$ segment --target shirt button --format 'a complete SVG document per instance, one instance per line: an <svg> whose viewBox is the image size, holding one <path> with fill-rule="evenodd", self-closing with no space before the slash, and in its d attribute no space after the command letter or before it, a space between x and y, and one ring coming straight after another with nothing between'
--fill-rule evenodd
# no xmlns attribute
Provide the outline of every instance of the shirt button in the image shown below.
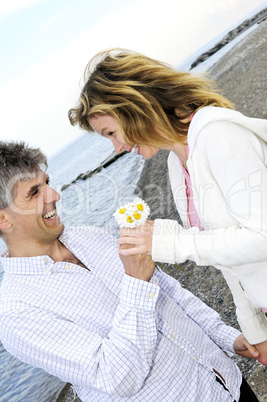
<svg viewBox="0 0 267 402"><path fill-rule="evenodd" d="M151 299L154 298L154 293L149 293L148 297Z"/></svg>
<svg viewBox="0 0 267 402"><path fill-rule="evenodd" d="M195 354L195 358L198 362L199 358L197 355L196 356Z"/></svg>
<svg viewBox="0 0 267 402"><path fill-rule="evenodd" d="M47 274L51 274L51 270L50 269L46 269L45 272Z"/></svg>
<svg viewBox="0 0 267 402"><path fill-rule="evenodd" d="M174 333L172 333L171 336L173 339L176 339L176 337Z"/></svg>
<svg viewBox="0 0 267 402"><path fill-rule="evenodd" d="M46 257L43 257L44 264L45 263L49 262L48 261Z"/></svg>
<svg viewBox="0 0 267 402"><path fill-rule="evenodd" d="M65 267L66 270L69 270L70 269L70 265L68 264L66 264Z"/></svg>

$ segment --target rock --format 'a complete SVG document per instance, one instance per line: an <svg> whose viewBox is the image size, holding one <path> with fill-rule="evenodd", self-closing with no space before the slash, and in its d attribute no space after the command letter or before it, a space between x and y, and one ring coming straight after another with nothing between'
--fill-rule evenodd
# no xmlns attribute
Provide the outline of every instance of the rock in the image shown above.
<svg viewBox="0 0 267 402"><path fill-rule="evenodd" d="M219 42L213 47L208 51L200 55L191 65L190 69L194 68L195 67L199 64L206 60L224 46L230 42L239 35L256 23L260 23L267 18L267 8L265 8L251 18L246 20L236 28L231 31Z"/></svg>

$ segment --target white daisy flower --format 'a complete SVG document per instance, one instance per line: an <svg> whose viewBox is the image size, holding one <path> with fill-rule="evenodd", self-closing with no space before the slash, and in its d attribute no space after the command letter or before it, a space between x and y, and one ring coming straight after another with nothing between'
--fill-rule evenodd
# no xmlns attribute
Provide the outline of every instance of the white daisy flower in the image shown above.
<svg viewBox="0 0 267 402"><path fill-rule="evenodd" d="M137 197L132 201L117 209L113 215L121 228L125 227L128 228L134 228L144 224L149 216L150 210L149 206L141 198Z"/></svg>

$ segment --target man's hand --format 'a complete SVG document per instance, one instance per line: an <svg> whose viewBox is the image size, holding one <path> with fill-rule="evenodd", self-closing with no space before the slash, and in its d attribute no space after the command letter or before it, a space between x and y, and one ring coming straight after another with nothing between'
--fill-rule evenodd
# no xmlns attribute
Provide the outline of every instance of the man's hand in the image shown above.
<svg viewBox="0 0 267 402"><path fill-rule="evenodd" d="M120 237L118 240L119 246L126 245L131 245L131 247L121 247L119 252L121 256L127 256L140 254L147 255L151 255L152 251L152 242L154 221L148 221L143 225L133 229L123 228L120 233Z"/></svg>
<svg viewBox="0 0 267 402"><path fill-rule="evenodd" d="M251 345L246 339L243 334L240 334L236 339L234 343L234 349L236 353L244 357L257 359L259 362L266 366L267 366L267 341L254 345Z"/></svg>
<svg viewBox="0 0 267 402"><path fill-rule="evenodd" d="M155 269L155 263L151 258L151 256L143 255L139 254L137 255L125 256L120 253L120 257L122 262L124 266L125 272L128 275L145 281L149 281L153 274ZM120 251L125 250L132 246L127 245L124 245L120 246Z"/></svg>
<svg viewBox="0 0 267 402"><path fill-rule="evenodd" d="M236 339L233 346L236 353L244 357L258 359L260 355L260 353L256 347L255 345L251 345L244 336L245 335L241 334Z"/></svg>

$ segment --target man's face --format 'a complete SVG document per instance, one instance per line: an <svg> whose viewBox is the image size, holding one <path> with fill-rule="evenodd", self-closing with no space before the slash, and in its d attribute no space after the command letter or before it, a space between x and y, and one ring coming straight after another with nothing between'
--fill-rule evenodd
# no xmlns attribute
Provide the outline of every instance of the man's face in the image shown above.
<svg viewBox="0 0 267 402"><path fill-rule="evenodd" d="M9 216L9 220L12 224L12 235L20 237L22 241L37 242L39 244L48 243L56 239L62 233L64 226L61 222L56 210L56 202L60 200L60 195L53 189L49 185L49 181L48 177L44 172L40 170L37 176L31 179L18 182L16 186L15 197L12 203L7 209Z"/></svg>

